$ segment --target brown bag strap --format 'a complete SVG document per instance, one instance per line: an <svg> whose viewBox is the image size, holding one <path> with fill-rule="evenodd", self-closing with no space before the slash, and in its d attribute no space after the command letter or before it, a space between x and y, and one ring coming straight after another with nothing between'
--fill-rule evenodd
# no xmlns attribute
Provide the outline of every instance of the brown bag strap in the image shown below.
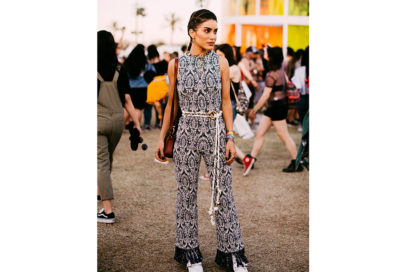
<svg viewBox="0 0 408 272"><path fill-rule="evenodd" d="M169 128L170 132L172 132L174 123L174 105L176 101L177 89L177 82L178 64L178 58L175 58L174 73L175 81L173 97L173 102L171 107L170 124Z"/></svg>

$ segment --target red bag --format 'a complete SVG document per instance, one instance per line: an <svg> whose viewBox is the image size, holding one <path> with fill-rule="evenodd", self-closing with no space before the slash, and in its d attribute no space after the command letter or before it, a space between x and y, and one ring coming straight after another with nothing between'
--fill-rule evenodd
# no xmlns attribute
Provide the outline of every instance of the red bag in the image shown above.
<svg viewBox="0 0 408 272"><path fill-rule="evenodd" d="M300 92L292 82L286 77L286 95L288 103L289 108L296 108L298 103L300 99Z"/></svg>

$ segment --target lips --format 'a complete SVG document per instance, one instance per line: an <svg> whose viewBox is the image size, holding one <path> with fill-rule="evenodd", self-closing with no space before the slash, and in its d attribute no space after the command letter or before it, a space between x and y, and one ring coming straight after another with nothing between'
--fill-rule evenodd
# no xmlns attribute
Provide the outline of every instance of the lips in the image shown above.
<svg viewBox="0 0 408 272"><path fill-rule="evenodd" d="M215 43L213 42L207 43L209 46L214 46Z"/></svg>

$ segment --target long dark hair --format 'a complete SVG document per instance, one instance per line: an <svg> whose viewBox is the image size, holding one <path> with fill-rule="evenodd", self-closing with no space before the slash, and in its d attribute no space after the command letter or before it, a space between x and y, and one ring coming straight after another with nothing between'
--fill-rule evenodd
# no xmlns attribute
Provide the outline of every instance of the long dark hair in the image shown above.
<svg viewBox="0 0 408 272"><path fill-rule="evenodd" d="M113 75L114 71L118 64L116 53L116 49L117 45L114 40L113 35L107 31L103 30L97 32L97 69L100 74L105 78L106 77L108 78Z"/></svg>
<svg viewBox="0 0 408 272"><path fill-rule="evenodd" d="M269 66L270 70L275 71L280 69L282 65L283 57L283 52L281 47L268 47L267 51L269 59Z"/></svg>
<svg viewBox="0 0 408 272"><path fill-rule="evenodd" d="M229 66L236 64L235 60L234 59L234 55L232 47L229 44L225 43L226 44L222 44L216 47L216 50L220 50L221 51L225 54L225 58L226 58L229 64Z"/></svg>
<svg viewBox="0 0 408 272"><path fill-rule="evenodd" d="M145 49L144 45L140 44L138 44L131 52L126 60L124 64L131 78L132 77L138 77L140 73L145 67L147 63L147 59L145 53Z"/></svg>
<svg viewBox="0 0 408 272"><path fill-rule="evenodd" d="M242 58L240 50L242 48L239 46L234 46L235 54L235 59L236 63L239 63L240 62Z"/></svg>
<svg viewBox="0 0 408 272"><path fill-rule="evenodd" d="M192 44L192 38L189 33L190 28L191 29L195 31L196 31L197 27L204 22L211 19L217 21L217 19L216 15L212 12L206 9L201 9L192 13L189 20L187 30L188 34L190 38L190 42L187 51L190 51Z"/></svg>
<svg viewBox="0 0 408 272"><path fill-rule="evenodd" d="M301 66L305 66L306 68L306 77L310 76L309 75L309 47L308 45L304 52L302 56L301 65Z"/></svg>
<svg viewBox="0 0 408 272"><path fill-rule="evenodd" d="M153 43L151 46L150 44L147 48L148 55L147 56L148 59L151 60L157 57L159 57L159 54L157 48Z"/></svg>

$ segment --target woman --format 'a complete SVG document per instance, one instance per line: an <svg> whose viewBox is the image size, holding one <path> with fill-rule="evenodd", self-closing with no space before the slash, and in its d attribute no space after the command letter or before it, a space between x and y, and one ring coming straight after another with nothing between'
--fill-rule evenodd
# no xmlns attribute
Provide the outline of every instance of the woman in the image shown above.
<svg viewBox="0 0 408 272"><path fill-rule="evenodd" d="M300 124L303 124L304 115L305 116L309 109L309 89L308 84L309 78L309 45L303 53L301 60L301 66L295 70L294 76L291 79L293 83L300 91L300 100L297 106L299 115Z"/></svg>
<svg viewBox="0 0 408 272"><path fill-rule="evenodd" d="M168 72L170 83L169 97L165 112L163 124L155 154L157 160L163 160L164 137L169 128L170 113L174 94L178 99L177 105L183 113L179 120L173 156L178 187L176 210L176 245L174 259L180 263L187 264L188 271L203 271L202 264L202 258L198 240L197 196L198 182L198 172L202 155L209 173L212 186L212 196L210 210L211 223L216 225L217 239L217 246L216 263L227 269L244 272L246 271L247 260L241 235L241 231L232 193L232 163L236 154L235 150L230 95L229 65L226 59L217 55L213 50L216 39L217 27L217 17L210 11L202 8L191 15L188 25L188 34L190 38L188 52L179 58L178 75L173 73L177 59L170 62ZM174 76L178 76L177 94L174 89Z"/></svg>
<svg viewBox="0 0 408 272"><path fill-rule="evenodd" d="M129 94L130 90L126 69L124 67L120 68L115 51L116 51L116 44L111 33L106 31L98 31L97 36L98 49L97 56L98 84L98 104L97 108L98 114L97 158L98 172L98 199L101 198L103 207L97 216L98 222L109 223L115 223L115 217L112 206L113 194L112 184L110 175L112 168L113 153L120 139L124 126L123 106L134 120L134 128L140 132L140 125L136 117L136 113Z"/></svg>
<svg viewBox="0 0 408 272"><path fill-rule="evenodd" d="M132 51L129 55L124 64L127 70L129 79L129 83L131 90L131 98L135 108L136 107L137 119L140 124L142 118L142 114L141 112L145 106L147 95L147 90L148 84L153 78L153 76L148 77L149 73L155 72L153 65L148 63L145 53L145 49L142 44L138 44ZM129 115L125 113L125 124L128 124L130 121ZM137 122L133 119L132 117L133 122Z"/></svg>
<svg viewBox="0 0 408 272"><path fill-rule="evenodd" d="M261 109L267 101L268 102L268 106L262 118L259 126L257 130L254 144L251 153L245 156L244 161L244 176L248 175L263 145L265 135L271 126L273 126L277 134L285 145L291 158L290 165L282 170L284 172L288 172L303 171L302 167L295 169L295 165L297 152L296 146L288 131L286 120L288 112L288 105L285 92L286 86L286 77L282 66L283 58L282 48L278 47L269 48L268 46L266 59L269 61L269 66L270 70L267 75L265 81L265 86L264 91L261 97L249 114L250 116L254 117L257 111Z"/></svg>
<svg viewBox="0 0 408 272"><path fill-rule="evenodd" d="M168 63L164 60L160 61L159 54L155 45L150 45L147 50L148 52L148 62L154 65L156 71L155 75L152 81L148 86L147 91L147 95L145 113L145 123L150 124L152 105L154 105L159 122L158 127L161 128L162 122L163 113L162 106L162 101L167 97L168 91L168 82L166 73L168 68ZM148 111L147 113L146 108Z"/></svg>

